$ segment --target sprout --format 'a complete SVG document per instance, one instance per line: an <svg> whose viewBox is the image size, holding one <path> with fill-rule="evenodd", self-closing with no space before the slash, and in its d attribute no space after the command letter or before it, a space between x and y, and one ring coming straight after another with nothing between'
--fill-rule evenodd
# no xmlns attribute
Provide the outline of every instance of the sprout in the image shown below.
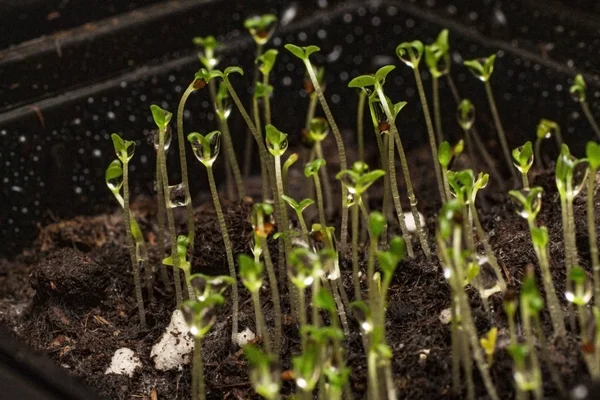
<svg viewBox="0 0 600 400"><path fill-rule="evenodd" d="M321 374L322 362L321 352L322 346L314 340L308 340L304 350L300 356L296 356L292 358L294 377L297 386L302 392L311 393L315 388L319 380Z"/></svg>
<svg viewBox="0 0 600 400"><path fill-rule="evenodd" d="M510 191L509 194L515 201L514 203L517 209L517 214L526 219L527 221L532 223L541 209L543 188L539 187L533 187L529 189L515 190Z"/></svg>
<svg viewBox="0 0 600 400"><path fill-rule="evenodd" d="M537 364L537 359L528 345L524 344L512 343L508 348L509 353L513 359L516 369L514 373L514 379L518 389L523 392L536 391L540 389L542 382L542 378L541 373Z"/></svg>
<svg viewBox="0 0 600 400"><path fill-rule="evenodd" d="M480 339L480 343L487 357L488 366L493 363L493 358L495 351L497 336L498 329L496 327L492 327L485 336Z"/></svg>
<svg viewBox="0 0 600 400"><path fill-rule="evenodd" d="M425 54L425 61L432 77L432 91L435 127L438 143L441 143L443 139L441 115L439 95L439 78L449 73L451 64L450 58L448 38L448 30L445 29L440 32L437 39L433 44L425 46L424 52Z"/></svg>
<svg viewBox="0 0 600 400"><path fill-rule="evenodd" d="M529 183L527 174L532 165L533 165L534 157L532 146L532 143L529 141L523 145L513 149L512 154L514 162L513 163L516 168L522 173L523 186L524 189L529 189Z"/></svg>
<svg viewBox="0 0 600 400"><path fill-rule="evenodd" d="M571 270L569 277L569 279L573 282L574 286L573 290L565 292L565 298L570 302L577 306L582 307L588 304L592 297L592 289L591 285L587 279L586 273L581 267L576 265Z"/></svg>
<svg viewBox="0 0 600 400"><path fill-rule="evenodd" d="M574 79L573 83L569 90L571 94L574 101L581 103L586 102L586 94L587 86L585 80L581 74L577 74Z"/></svg>
<svg viewBox="0 0 600 400"><path fill-rule="evenodd" d="M448 168L452 159L458 157L462 152L464 148L464 143L461 139L453 148L447 141L442 142L439 147L438 152L438 161L442 168L442 176L444 187L444 191L446 199L448 200L451 198L449 181L448 180Z"/></svg>
<svg viewBox="0 0 600 400"><path fill-rule="evenodd" d="M276 28L277 18L274 14L266 14L259 16L254 16L249 18L244 21L244 26L250 33L255 42L260 46L266 44L270 39L274 33Z"/></svg>
<svg viewBox="0 0 600 400"><path fill-rule="evenodd" d="M281 381L278 368L273 356L266 354L258 348L247 344L244 348L244 353L248 359L250 366L250 370L249 374L253 389L261 396L268 400L275 400L279 398L279 393L281 385Z"/></svg>
<svg viewBox="0 0 600 400"><path fill-rule="evenodd" d="M278 51L274 49L269 49L264 53L257 58L259 65L259 69L263 76L268 76L271 72L275 64L278 53Z"/></svg>
<svg viewBox="0 0 600 400"><path fill-rule="evenodd" d="M475 119L475 108L472 102L468 99L463 99L459 104L457 110L457 118L458 122L462 129L466 131L470 130L473 126Z"/></svg>
<svg viewBox="0 0 600 400"><path fill-rule="evenodd" d="M215 51L221 44L216 40L214 36L207 36L205 37L194 37L193 42L200 50L198 55L201 62L205 67L209 71L218 65L219 59L215 57Z"/></svg>
<svg viewBox="0 0 600 400"><path fill-rule="evenodd" d="M222 295L225 290L229 287L237 284L235 279L229 276L210 276L198 273L190 276L190 284L193 289L195 299L200 302L205 300L215 294Z"/></svg>
<svg viewBox="0 0 600 400"><path fill-rule="evenodd" d="M324 140L327 136L329 132L329 126L325 118L319 117L315 117L317 118L312 118L309 124L308 135L309 139L316 142L320 142Z"/></svg>
<svg viewBox="0 0 600 400"><path fill-rule="evenodd" d="M496 55L494 54L486 58L481 58L465 61L464 60L464 65L468 67L469 71L478 79L484 82L488 82L489 81L494 70L494 64L496 59Z"/></svg>
<svg viewBox="0 0 600 400"><path fill-rule="evenodd" d="M301 227L303 237L305 241L308 241L308 229L305 220L303 216L303 211L308 207L313 204L314 204L314 200L309 198L301 200L298 204L293 198L282 194L281 198L294 210L296 214Z"/></svg>
<svg viewBox="0 0 600 400"><path fill-rule="evenodd" d="M202 135L196 132L188 134L188 141L191 143L194 154L199 161L207 167L212 167L220 151L220 143L221 131L212 131L206 135Z"/></svg>
<svg viewBox="0 0 600 400"><path fill-rule="evenodd" d="M266 125L266 141L267 147L270 153L277 158L283 155L287 149L288 145L288 141L287 137L288 135L280 131L272 125Z"/></svg>
<svg viewBox="0 0 600 400"><path fill-rule="evenodd" d="M424 47L421 41L416 40L411 42L406 42L399 44L396 48L396 54L401 61L405 64L411 68L416 69L418 68L421 59L424 51Z"/></svg>
<svg viewBox="0 0 600 400"><path fill-rule="evenodd" d="M600 299L600 261L598 253L597 236L595 222L594 197L596 172L600 166L600 145L594 142L588 142L586 146L586 155L589 167L587 183L586 203L587 215L587 222L590 251L590 255L592 267L594 287L594 295L595 299Z"/></svg>
<svg viewBox="0 0 600 400"><path fill-rule="evenodd" d="M541 160L541 143L544 139L548 139L552 137L555 137L557 145L560 149L563 143L560 126L557 122L551 120L545 119L541 119L538 124L536 132L536 139L534 147L534 151L536 163L539 169L543 167Z"/></svg>

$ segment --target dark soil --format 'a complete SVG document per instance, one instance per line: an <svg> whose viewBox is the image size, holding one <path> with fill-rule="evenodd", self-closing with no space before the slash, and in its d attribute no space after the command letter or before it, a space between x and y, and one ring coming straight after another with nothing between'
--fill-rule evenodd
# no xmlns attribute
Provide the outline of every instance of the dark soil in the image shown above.
<svg viewBox="0 0 600 400"><path fill-rule="evenodd" d="M146 303L148 328L140 329L133 292L133 282L120 211L59 222L42 228L36 245L12 261L0 260L0 321L18 337L78 377L105 399L189 399L191 379L189 366L180 371L160 372L154 369L149 350L163 332L175 307L174 296L156 274L155 301ZM420 253L415 259L401 262L391 287L387 323L388 341L393 351L393 370L399 398L422 399L451 398L451 327L440 322L440 312L449 307L449 289L436 258L429 261ZM482 221L497 256L507 274L509 284L518 289L526 266L537 263L525 221L518 216L497 182L493 182L482 193L479 208ZM228 303L205 341L203 352L206 364L206 379L209 399L255 399L247 375L247 364L242 353L231 345L229 333L231 320ZM475 321L481 336L493 325L499 328L498 347L491 372L502 399L513 398L512 362L506 350L508 333L500 294L490 298L493 309L492 323L483 309L476 291L469 290ZM531 182L544 188L543 206L538 221L548 226L551 237L550 251L554 281L561 297L565 281L560 206L552 169L530 173ZM197 208L194 272L226 275L228 270L222 240L212 205L206 202ZM410 156L421 210L425 214L432 239L439 205L437 198L427 147L412 151ZM581 381L588 375L580 355L577 336L571 332L565 341L540 350L557 366L567 388ZM235 253L249 252L251 228L249 221L250 202L224 202L226 218ZM364 398L366 389L366 362L359 334L353 333L345 340L347 360L352 369L352 388L357 398ZM141 196L134 204L136 217L146 235L152 263L157 263L155 203ZM122 347L132 348L139 356L144 366L131 377L104 374L115 350ZM589 272L589 251L585 213L585 192L574 202L580 263ZM297 328L284 316L283 370L290 367L290 359L299 349ZM255 329L254 315L248 292L240 285L240 329ZM561 398L544 366L544 389L547 398ZM268 325L273 326L272 306L266 289L262 298ZM345 289L351 294L350 262L342 260ZM377 188L373 188L370 198L373 207L378 206ZM551 338L549 318L544 314L546 337ZM484 390L475 372L479 395L485 397ZM289 316L289 307L284 297L283 311Z"/></svg>

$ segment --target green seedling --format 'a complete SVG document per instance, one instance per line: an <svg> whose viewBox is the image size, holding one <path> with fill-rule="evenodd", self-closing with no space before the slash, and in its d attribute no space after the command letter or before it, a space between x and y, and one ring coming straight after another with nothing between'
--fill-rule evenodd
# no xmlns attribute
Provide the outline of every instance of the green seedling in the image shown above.
<svg viewBox="0 0 600 400"><path fill-rule="evenodd" d="M278 19L276 15L272 14L266 14L259 16L255 16L248 18L244 22L244 26L250 33L252 37L259 47L267 43L272 36L276 28L276 24Z"/></svg>
<svg viewBox="0 0 600 400"><path fill-rule="evenodd" d="M438 159L436 139L426 96L423 86L419 69L419 65L424 51L424 47L421 41L416 40L411 42L406 42L399 44L396 48L396 55L406 65L413 69L424 117L426 124L428 135L436 176L440 198L444 202L444 195L441 171L437 161Z"/></svg>
<svg viewBox="0 0 600 400"><path fill-rule="evenodd" d="M303 61L307 72L325 115L329 125L334 135L339 157L341 170L347 170L347 160L346 153L341 133L334 119L327 102L317 75L309 57L321 49L313 45L306 47L301 47L286 43L285 48L298 58ZM346 204L347 200L347 190L342 186L341 201L341 208L342 214L341 218L340 239L340 250L342 254L346 253L348 230L348 208Z"/></svg>
<svg viewBox="0 0 600 400"><path fill-rule="evenodd" d="M518 214L527 220L532 240L533 246L539 262L548 306L555 334L558 337L564 337L566 333L563 313L555 289L552 278L548 256L548 231L546 227L537 227L535 224L535 219L541 208L542 202L542 195L543 189L540 187L534 187L530 189L524 189L520 191L510 191L509 193L515 200Z"/></svg>
<svg viewBox="0 0 600 400"><path fill-rule="evenodd" d="M560 126L557 122L551 120L545 119L541 119L537 125L536 134L536 139L534 147L534 157L536 162L536 166L541 169L543 168L542 161L541 144L544 139L548 139L554 137L556 141L558 149L560 149L563 143Z"/></svg>
<svg viewBox="0 0 600 400"><path fill-rule="evenodd" d="M276 400L280 398L281 381L279 371L278 364L275 358L269 354L265 354L262 350L252 345L245 345L244 352L248 360L250 367L249 375L252 386L256 393L268 400Z"/></svg>
<svg viewBox="0 0 600 400"><path fill-rule="evenodd" d="M498 329L496 327L492 327L486 334L485 336L480 339L480 343L487 357L487 361L488 365L492 365L496 347Z"/></svg>
<svg viewBox="0 0 600 400"><path fill-rule="evenodd" d="M322 148L322 143L328 135L330 130L327 120L321 117L317 117L310 120L306 134L306 139L312 144L313 152L310 157L312 161L314 155L317 158L324 159L324 156ZM327 170L327 166L324 164L320 170L320 178L323 185L323 190L325 198L326 210L326 215L331 216L334 210L334 206L332 198L332 190L328 171Z"/></svg>
<svg viewBox="0 0 600 400"><path fill-rule="evenodd" d="M317 204L319 216L319 221L322 226L326 226L325 208L323 198L323 192L319 175L319 170L326 164L324 159L318 158L309 163L305 165L304 173L307 178L313 178L316 194L317 200Z"/></svg>
<svg viewBox="0 0 600 400"><path fill-rule="evenodd" d="M280 197L294 210L296 214L302 231L302 235L305 241L308 242L308 228L306 224L305 220L303 216L303 212L306 208L315 203L314 199L307 198L300 201L299 203L289 196L284 195Z"/></svg>
<svg viewBox="0 0 600 400"><path fill-rule="evenodd" d="M527 174L529 170L533 164L534 158L532 143L529 141L523 145L516 148L512 151L513 162L514 166L518 169L522 176L523 189L529 189L529 182Z"/></svg>
<svg viewBox="0 0 600 400"><path fill-rule="evenodd" d="M204 37L193 37L193 43L200 49L198 56L200 61L207 70L209 71L215 68L219 64L219 59L215 56L215 52L221 45L215 38L214 36L208 36Z"/></svg>
<svg viewBox="0 0 600 400"><path fill-rule="evenodd" d="M376 182L377 180L385 175L385 171L381 170L377 170L369 171L367 164L361 161L356 161L351 170L343 170L336 175L336 179L339 179L348 192L354 198L348 203L352 205L352 251L353 275L355 299L360 300L361 296L359 274L358 257L359 209L368 222L368 212L362 200L362 196L370 186ZM372 234L369 227L369 235L372 236Z"/></svg>
<svg viewBox="0 0 600 400"><path fill-rule="evenodd" d="M594 299L600 299L600 262L597 243L597 235L595 223L594 198L595 198L595 181L598 168L600 168L600 145L594 142L588 142L586 146L586 156L589 167L587 182L586 204L587 210L587 223L589 239L590 255L592 266L594 289ZM595 305L596 309L600 310L600 300L596 300Z"/></svg>
<svg viewBox="0 0 600 400"><path fill-rule="evenodd" d="M229 270L230 275L232 279L236 280L235 264L232 247L216 185L213 169L213 165L219 154L221 133L218 131L213 131L204 136L196 132L188 134L188 140L191 144L193 152L197 159L206 167L213 204L216 212L226 253ZM232 285L232 341L235 343L238 331L238 320L239 298L237 289L237 285Z"/></svg>
<svg viewBox="0 0 600 400"><path fill-rule="evenodd" d="M289 187L288 183L288 179L289 169L294 163L298 161L299 157L298 153L293 153L288 156L288 157L284 163L282 169L282 178L283 182L284 192L288 192Z"/></svg>
<svg viewBox="0 0 600 400"><path fill-rule="evenodd" d="M270 49L258 57L257 60L259 67L258 67L263 77L261 87L267 89L261 89L265 93L261 96L264 100L264 112L265 124L271 124L271 116L270 93L272 93L272 87L269 83L270 74L275 64L278 53L278 51L274 49ZM255 93L259 91L258 82L257 84Z"/></svg>
<svg viewBox="0 0 600 400"><path fill-rule="evenodd" d="M432 91L435 128L438 143L443 142L443 137L439 96L439 79L444 75L449 74L451 65L449 49L448 34L448 30L444 29L439 34L435 42L430 45L426 45L424 49L424 55L425 61L432 77Z"/></svg>
<svg viewBox="0 0 600 400"><path fill-rule="evenodd" d="M142 288L139 268L143 262L143 258L139 258L136 254L136 248L140 248L136 244L136 240L132 232L132 222L136 219L132 219L130 207L129 178L129 170L128 165L135 152L135 142L122 139L117 133L113 133L111 137L116 155L122 165L121 172L122 177L123 201L122 207L124 211L124 217L126 228L126 233L128 246L134 279L134 283L139 316L141 325L145 327L146 323L144 304L143 301ZM110 178L114 178L116 170L114 169L117 165L111 164L113 167ZM141 233L138 228L136 235L140 240Z"/></svg>
<svg viewBox="0 0 600 400"><path fill-rule="evenodd" d="M313 284L315 277L312 266L317 262L318 258L313 252L305 248L294 248L289 256L289 263L291 268L289 269L290 279L294 285L299 289L299 295L300 327L307 326L305 292L307 287L311 286ZM302 345L304 350L306 343L306 339L305 335L302 335Z"/></svg>
<svg viewBox="0 0 600 400"><path fill-rule="evenodd" d="M177 236L173 211L173 207L171 199L171 192L172 186L169 186L166 159L166 144L170 143L169 124L172 118L172 113L163 109L156 105L151 105L150 107L153 119L158 128L158 146L155 146L157 151L157 164L159 168L157 172L158 178L159 197L163 197L163 201L159 202L159 206L163 204L167 220L167 224L171 241L171 255L175 255L173 262L173 273L177 306L181 304L183 297L179 268L179 257L177 257L177 244L176 240ZM159 229L162 230L164 223L160 218L159 212ZM161 253L161 258L164 254L165 253Z"/></svg>
<svg viewBox="0 0 600 400"><path fill-rule="evenodd" d="M301 355L292 358L293 372L295 382L297 387L303 394L302 398L307 400L313 398L312 394L320 378L322 365L322 347L317 341L309 338Z"/></svg>
<svg viewBox="0 0 600 400"><path fill-rule="evenodd" d="M370 86L374 86L374 90L371 94L369 103L374 127L378 138L379 133L392 132L390 137L385 136L385 143L380 144L382 157L385 162L385 167L389 175L389 180L392 192L392 197L403 235L407 244L409 256L413 257L412 243L404 219L404 214L402 210L396 180L394 154L393 148L395 142L398 150L412 214L415 222L421 245L427 257L431 255L425 231L421 223L417 205L418 201L415 196L408 166L407 160L395 121L399 112L407 104L403 102L392 104L383 91L383 85L387 76L395 67L391 66L384 66L373 75L362 75L351 80L348 86L371 91ZM377 109L382 109L384 115L377 115ZM387 147L387 153L383 148Z"/></svg>
<svg viewBox="0 0 600 400"><path fill-rule="evenodd" d="M255 239L258 240L265 264L269 281L269 285L271 292L271 297L273 304L275 316L275 330L274 345L278 352L281 347L281 339L282 331L281 322L282 320L281 305L277 279L275 274L275 270L270 253L267 241L269 235L274 226L267 220L273 213L273 207L267 203L258 203L253 206L251 220L255 234Z"/></svg>
<svg viewBox="0 0 600 400"><path fill-rule="evenodd" d="M573 100L581 104L582 109L596 136L599 141L600 139L600 127L595 119L592 114L587 101L586 96L587 85L582 75L581 74L577 74L574 79L572 86L570 88L570 92Z"/></svg>
<svg viewBox="0 0 600 400"><path fill-rule="evenodd" d="M488 101L492 114L497 132L505 159L506 164L515 180L518 178L512 166L510 153L505 133L499 114L494 97L490 81L494 69L494 65L496 58L495 54L485 58L476 59L465 61L464 64L475 77L484 83L485 88Z"/></svg>
<svg viewBox="0 0 600 400"><path fill-rule="evenodd" d="M185 235L178 235L176 242L176 254L175 258L179 261L177 267L184 272L184 280L187 284L188 296L190 300L194 300L194 291L191 285L190 278L191 280L191 263L187 259L189 243L189 238ZM162 262L165 265L175 268L173 257L174 256L170 256L163 259Z"/></svg>
<svg viewBox="0 0 600 400"><path fill-rule="evenodd" d="M563 144L556 163L555 178L561 202L561 214L563 226L563 233L565 249L565 258L567 275L569 274L571 267L578 264L578 257L575 236L575 221L573 213L573 201L583 187L588 170L586 169L587 160L583 159L577 159L571 154L567 145ZM567 290L570 290L570 281L567 279Z"/></svg>
<svg viewBox="0 0 600 400"><path fill-rule="evenodd" d="M193 300L185 301L181 306L182 312L187 323L190 328L190 332L194 338L194 348L192 378L192 396L193 400L206 400L206 389L204 379L204 364L202 356L202 340L215 323L217 315L218 309L224 302L224 298L218 294L212 294L203 301Z"/></svg>
<svg viewBox="0 0 600 400"><path fill-rule="evenodd" d="M462 152L464 148L464 142L461 140L453 147L446 141L441 142L438 151L438 161L441 167L442 171L442 177L444 188L444 192L446 200L447 201L451 199L450 188L448 181L448 168L452 160L458 157Z"/></svg>

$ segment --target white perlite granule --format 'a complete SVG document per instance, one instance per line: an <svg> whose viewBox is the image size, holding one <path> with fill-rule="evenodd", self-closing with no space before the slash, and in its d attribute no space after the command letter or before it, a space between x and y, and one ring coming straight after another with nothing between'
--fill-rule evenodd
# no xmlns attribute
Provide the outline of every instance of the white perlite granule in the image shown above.
<svg viewBox="0 0 600 400"><path fill-rule="evenodd" d="M413 233L417 231L416 223L415 222L412 212L404 212L405 223L408 231L411 233ZM422 227L425 223L425 219L423 215L419 212L418 213L419 219Z"/></svg>
<svg viewBox="0 0 600 400"><path fill-rule="evenodd" d="M255 335L253 331L248 328L247 328L243 331L238 333L236 339L237 344L241 347L245 346L247 344L251 341L255 339Z"/></svg>
<svg viewBox="0 0 600 400"><path fill-rule="evenodd" d="M141 367L141 363L139 359L131 349L127 348L121 348L116 350L111 360L111 364L110 365L105 372L105 374L111 374L126 375L132 377L136 368Z"/></svg>
<svg viewBox="0 0 600 400"><path fill-rule="evenodd" d="M194 341L189 332L190 330L184 319L182 312L176 309L173 314L169 325L158 343L154 345L151 351L151 358L153 359L156 369L163 371L175 369L181 370L182 366L190 362L190 355L194 349Z"/></svg>

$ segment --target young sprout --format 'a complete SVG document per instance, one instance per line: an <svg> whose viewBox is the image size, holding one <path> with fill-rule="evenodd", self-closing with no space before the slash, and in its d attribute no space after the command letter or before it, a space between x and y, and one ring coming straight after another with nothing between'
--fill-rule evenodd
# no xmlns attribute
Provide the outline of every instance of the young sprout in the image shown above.
<svg viewBox="0 0 600 400"><path fill-rule="evenodd" d="M516 200L517 213L527 220L531 235L534 249L539 262L548 308L554 329L554 332L557 337L564 337L566 333L563 314L552 279L548 254L548 231L546 227L537 227L535 224L535 219L541 208L541 201L543 189L539 187L518 191L514 190L508 193Z"/></svg>
<svg viewBox="0 0 600 400"><path fill-rule="evenodd" d="M319 214L319 222L322 226L326 226L325 208L323 198L323 193L319 176L319 171L326 163L324 159L318 158L307 164L306 164L305 168L304 173L307 178L313 178L314 183L316 192L318 212Z"/></svg>
<svg viewBox="0 0 600 400"><path fill-rule="evenodd" d="M494 98L492 88L490 83L490 79L494 69L494 65L496 58L496 54L489 56L490 57L465 61L464 64L477 79L481 80L484 84L488 101L492 114L497 132L505 159L506 164L515 180L518 178L515 171L511 166L512 164L508 145L505 133Z"/></svg>
<svg viewBox="0 0 600 400"><path fill-rule="evenodd" d="M492 327L486 334L485 336L480 339L480 343L487 357L487 361L488 365L492 365L496 346L498 329L496 327Z"/></svg>
<svg viewBox="0 0 600 400"><path fill-rule="evenodd" d="M258 335L262 336L265 348L268 354L272 353L271 342L260 302L259 292L263 284L263 267L262 263L254 261L252 258L246 255L239 255L239 271L242 282L247 289L251 292L254 308Z"/></svg>
<svg viewBox="0 0 600 400"><path fill-rule="evenodd" d="M177 268L181 269L184 273L184 280L187 284L188 296L190 300L194 299L194 292L190 282L191 276L191 263L187 259L189 240L187 236L183 235L178 235L176 243L176 254L175 258L179 261L178 262ZM163 259L162 262L164 264L175 268L173 257L174 256L170 256Z"/></svg>
<svg viewBox="0 0 600 400"><path fill-rule="evenodd" d="M281 323L282 319L281 306L277 278L276 280L275 270L270 253L267 241L269 235L273 229L273 225L265 219L270 217L273 213L273 208L270 204L264 203L259 203L254 205L252 212L251 219L255 234L255 240L258 240L266 267L274 310L275 332L274 344L278 352L281 347L281 338L282 330Z"/></svg>
<svg viewBox="0 0 600 400"><path fill-rule="evenodd" d="M376 121L376 116L372 112L373 122L377 126L378 132L391 132L388 145L388 150L386 162L389 175L389 179L392 190L392 196L403 234L407 243L409 256L412 256L412 247L409 235L404 222L404 215L401 209L395 174L395 165L393 147L395 142L398 150L412 214L414 219L420 242L425 255L429 258L431 254L425 230L421 223L419 214L417 207L418 202L414 192L407 161L397 127L396 128L395 120L399 112L406 105L405 101L394 104L391 103L383 91L383 85L387 76L395 67L393 66L384 66L377 71L374 75L365 75L354 78L347 86L361 88L367 90L371 90L367 88L374 85L374 90L371 96L373 99L376 95L380 101L377 104L383 108L385 119ZM375 106L375 101L370 101L371 105Z"/></svg>
<svg viewBox="0 0 600 400"><path fill-rule="evenodd" d="M306 132L307 138L313 144L314 154L317 158L324 159L324 156L322 148L322 143L329 133L330 129L326 119L321 117L311 118L308 128ZM326 210L326 214L329 218L333 214L334 208L330 179L326 164L324 164L320 170L321 180L323 184L323 189L325 198ZM312 154L310 158L312 159Z"/></svg>
<svg viewBox="0 0 600 400"><path fill-rule="evenodd" d="M299 294L300 327L304 327L307 323L305 294L306 288L312 285L315 279L319 279L319 277L315 277L313 270L313 265L318 262L318 257L310 250L300 247L292 250L291 254L289 256L289 263L291 268L289 269L290 279L294 285L299 289ZM304 350L306 343L306 339L305 335L302 335L302 347Z"/></svg>
<svg viewBox="0 0 600 400"><path fill-rule="evenodd" d="M464 142L461 140L453 147L446 141L441 142L438 151L438 161L441 166L442 170L442 178L444 186L444 194L447 201L451 199L450 186L448 180L448 169L450 162L461 154L464 148Z"/></svg>
<svg viewBox="0 0 600 400"><path fill-rule="evenodd" d="M365 90L360 90L357 108L357 138L358 156L358 160L364 161L365 157L364 146L364 116L367 94Z"/></svg>
<svg viewBox="0 0 600 400"><path fill-rule="evenodd" d="M289 187L288 182L288 175L289 169L294 163L298 161L299 157L298 153L293 153L289 155L287 159L284 163L282 167L282 178L284 190L284 192L288 192Z"/></svg>
<svg viewBox="0 0 600 400"><path fill-rule="evenodd" d="M267 353L252 345L245 345L244 352L248 360L250 367L249 377L253 388L259 395L268 400L276 400L280 398L281 380L277 362L273 356Z"/></svg>
<svg viewBox="0 0 600 400"><path fill-rule="evenodd" d="M556 173L555 171L556 183L561 201L561 213L563 225L563 235L564 239L566 268L568 274L572 266L578 264L578 258L575 237L575 221L573 213L573 200L579 193L583 187L587 172L586 163L586 159L577 159L571 154L567 145L563 144L556 163ZM570 287L570 281L567 279L567 291Z"/></svg>
<svg viewBox="0 0 600 400"><path fill-rule="evenodd" d="M595 301L596 308L600 310L600 263L597 242L597 234L595 224L595 210L594 206L595 192L595 181L598 168L600 168L600 145L594 142L588 142L586 146L586 157L588 162L589 170L587 181L586 206L587 206L587 223L590 251L590 255L592 266L594 289L594 298L599 300Z"/></svg>
<svg viewBox="0 0 600 400"><path fill-rule="evenodd" d="M292 44L286 44L285 48L301 60L302 60L309 75L310 79L326 117L335 139L339 157L341 170L347 170L347 161L345 149L342 136L330 110L314 68L309 58L312 54L319 51L319 47L313 45L306 47L299 47ZM342 186L341 201L341 205L342 217L341 215L340 251L344 254L346 253L348 229L348 220L347 193L346 189Z"/></svg>
<svg viewBox="0 0 600 400"><path fill-rule="evenodd" d="M157 151L157 163L159 166L159 191L158 195L165 200L158 204L164 204L171 244L171 255L175 255L173 262L173 273L177 305L180 305L183 298L179 268L179 257L177 257L177 247L176 238L177 236L171 201L171 194L172 186L169 186L166 159L166 151L170 142L169 125L173 114L155 105L151 105L150 107L154 121L158 128L158 146L154 145ZM163 229L161 224L158 229ZM159 225L161 221L159 217ZM161 257L165 254L160 254Z"/></svg>
<svg viewBox="0 0 600 400"><path fill-rule="evenodd" d="M306 224L305 220L303 216L303 211L308 207L314 203L314 199L307 198L302 200L298 203L292 198L283 194L281 197L295 212L297 216L301 229L304 240L308 243L308 228Z"/></svg>
<svg viewBox="0 0 600 400"><path fill-rule="evenodd" d="M413 69L419 95L428 133L428 137L433 159L434 167L440 198L444 202L444 195L441 171L438 162L437 145L433 126L425 92L423 86L419 69L419 65L424 51L424 47L421 41L416 40L411 42L406 42L399 44L396 48L396 54L401 61L408 66Z"/></svg>
<svg viewBox="0 0 600 400"><path fill-rule="evenodd" d="M220 147L220 139L221 133L218 131L213 131L204 136L198 133L189 133L188 140L191 144L193 152L197 159L206 167L213 203L217 216L226 253L227 260L229 267L229 272L232 279L236 280L235 264L232 247L220 201L212 167L219 153ZM237 289L237 285L232 285L232 341L235 342L237 338L238 328L238 318L239 298Z"/></svg>
<svg viewBox="0 0 600 400"><path fill-rule="evenodd" d="M262 74L263 78L262 83L262 88L271 88L265 91L272 92L272 86L269 83L270 74L275 64L278 53L278 51L274 49L268 50L257 58L257 61L259 65L259 69ZM259 97L264 97L264 112L265 124L271 124L271 116L270 95L264 95Z"/></svg>
<svg viewBox="0 0 600 400"><path fill-rule="evenodd" d="M595 134L600 141L600 127L597 122L594 118L590 110L589 105L586 98L586 94L587 86L585 80L581 74L577 74L574 79L573 85L570 88L570 92L573 100L580 103L583 111Z"/></svg>
<svg viewBox="0 0 600 400"><path fill-rule="evenodd" d="M371 185L377 180L385 175L385 171L381 170L377 170L369 171L367 164L361 161L356 161L351 170L342 170L336 175L336 179L339 179L348 192L353 198L349 203L352 207L352 253L353 275L355 299L360 300L361 296L358 259L359 208L367 222L369 218L367 210L362 200L362 196ZM372 233L369 228L369 233L372 237Z"/></svg>
<svg viewBox="0 0 600 400"><path fill-rule="evenodd" d="M556 141L558 149L560 149L563 143L560 127L557 122L551 120L545 119L541 119L537 125L536 134L536 140L534 146L534 156L536 162L536 166L541 169L543 168L542 159L541 148L541 144L544 139L548 139L554 137Z"/></svg>
<svg viewBox="0 0 600 400"><path fill-rule="evenodd" d="M424 51L425 61L432 77L432 91L435 128L438 143L442 143L443 139L440 104L439 97L439 79L444 75L449 74L451 65L448 38L448 30L444 29L439 34L435 42L430 45L425 46Z"/></svg>
<svg viewBox="0 0 600 400"><path fill-rule="evenodd" d="M534 157L531 141L527 141L525 144L516 148L512 150L513 163L515 167L519 170L522 175L522 181L524 189L529 189L529 182L527 174L532 165L533 165Z"/></svg>
<svg viewBox="0 0 600 400"><path fill-rule="evenodd" d="M459 126L463 129L467 150L475 171L476 162L475 151L475 146L477 147L477 151L482 157L485 163L490 170L492 174L497 180L501 187L503 187L503 181L496 168L494 160L487 150L485 146L481 141L474 127L475 117L475 108L472 102L468 99L461 99L458 105L457 112L457 119ZM472 143L474 139L475 144Z"/></svg>
<svg viewBox="0 0 600 400"><path fill-rule="evenodd" d="M205 37L194 37L193 42L199 49L198 57L200 61L208 71L213 69L219 64L219 59L215 55L216 50L221 44L216 40L214 36L207 36Z"/></svg>
<svg viewBox="0 0 600 400"><path fill-rule="evenodd" d="M204 365L202 355L202 340L215 323L217 315L218 309L224 302L224 298L219 294L213 294L202 301L194 300L185 301L181 307L186 322L190 328L190 332L194 338L193 370L192 371L192 396L193 400L206 400L206 391L204 379Z"/></svg>
<svg viewBox="0 0 600 400"><path fill-rule="evenodd" d="M135 152L135 142L122 139L117 133L112 133L111 137L117 157L122 164L122 175L123 201L124 218L125 222L127 240L134 279L134 283L139 316L141 326L145 327L146 323L145 312L143 300L140 272L139 268L143 262L143 259L138 259L136 252L136 240L133 235L132 230L132 219L130 207L129 180L128 164ZM109 178L115 178L114 173L114 168ZM136 230L136 236L141 236L139 230Z"/></svg>
<svg viewBox="0 0 600 400"><path fill-rule="evenodd" d="M297 387L303 394L302 398L306 400L313 398L312 394L320 378L323 359L322 361L323 348L314 338L309 337L305 346L305 348L301 355L292 358L293 372L295 382Z"/></svg>

